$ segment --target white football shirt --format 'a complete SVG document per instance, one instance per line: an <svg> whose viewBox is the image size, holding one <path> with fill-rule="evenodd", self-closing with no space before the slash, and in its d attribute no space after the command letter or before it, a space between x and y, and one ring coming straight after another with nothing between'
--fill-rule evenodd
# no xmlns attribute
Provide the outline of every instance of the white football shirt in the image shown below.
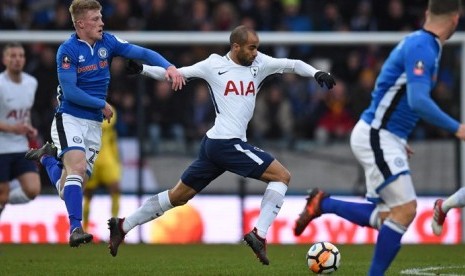
<svg viewBox="0 0 465 276"><path fill-rule="evenodd" d="M0 75L0 121L9 124L15 124L23 122L30 122L30 114L38 84L36 78L24 72L21 75L21 83L15 83L9 78L6 72L2 72ZM19 135L8 132L0 131L0 154L24 152L28 150L29 146L27 137L24 135Z"/></svg>
<svg viewBox="0 0 465 276"><path fill-rule="evenodd" d="M229 58L229 54L222 56L215 54L210 55L208 58L193 65L184 67L178 69L186 79L199 78L203 79L207 82L211 95L216 114L215 125L205 134L212 139L227 139L238 138L247 142L246 133L247 126L253 115L257 93L260 89L266 77L274 74L291 73L295 73L294 69L296 60L282 58L282 59L273 58L258 51L258 54L251 66L244 66L237 64ZM163 68L151 66L143 65L143 69L142 74L157 79L163 79L165 70ZM308 73L313 76L313 71Z"/></svg>

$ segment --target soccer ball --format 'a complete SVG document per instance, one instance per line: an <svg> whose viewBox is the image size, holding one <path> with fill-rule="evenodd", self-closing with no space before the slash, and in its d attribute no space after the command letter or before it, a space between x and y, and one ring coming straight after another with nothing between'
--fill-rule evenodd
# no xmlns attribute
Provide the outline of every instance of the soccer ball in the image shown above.
<svg viewBox="0 0 465 276"><path fill-rule="evenodd" d="M336 246L329 242L319 242L312 245L308 251L306 255L307 263L310 270L316 274L324 274L331 273L335 271L339 268L341 257L340 253Z"/></svg>

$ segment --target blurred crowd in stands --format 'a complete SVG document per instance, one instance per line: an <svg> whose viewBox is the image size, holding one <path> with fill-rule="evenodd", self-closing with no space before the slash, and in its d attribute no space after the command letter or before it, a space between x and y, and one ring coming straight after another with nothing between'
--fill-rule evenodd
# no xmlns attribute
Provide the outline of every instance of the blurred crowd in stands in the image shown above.
<svg viewBox="0 0 465 276"><path fill-rule="evenodd" d="M253 27L258 31L286 31L291 32L314 31L356 32L361 31L408 31L421 28L427 0L388 0L384 1L352 0L229 0L102 0L105 29L111 31L229 31L239 24L245 24ZM321 144L347 140L351 130L363 109L367 107L375 79L392 44L381 46L375 44L351 46L263 46L259 50L272 56L300 59L324 70L330 71L337 79L337 86L329 93L318 86L314 80L291 75L285 75L271 79L258 95L256 111L249 130L250 140L258 145L272 140L292 150L298 141L310 141ZM138 116L143 115L145 125L143 134L147 139L147 150L153 153L160 152L160 143L165 140L176 142L176 148L188 149L198 141L214 121L214 112L209 96L209 91L202 81L194 81L180 92L172 92L168 83L152 81L147 78L127 77L124 70L125 60L115 59L112 65L112 79L109 90L109 100L119 112L118 132L121 137L138 136ZM68 10L71 0L1 0L0 5L0 30L73 30ZM57 83L55 53L58 45L35 43L26 45L28 57L27 71L39 79L39 86L33 113L33 117L43 140L50 140L49 129L53 116ZM442 64L437 86L433 93L440 106L455 117L459 117L459 81L460 55L458 46L445 46L443 53ZM225 54L229 46L160 47L155 45L146 45L161 53L178 67L192 64L207 57L211 53ZM413 139L438 139L451 136L421 122L413 134ZM458 31L465 30L465 21L461 20ZM138 106L146 107L142 114Z"/></svg>

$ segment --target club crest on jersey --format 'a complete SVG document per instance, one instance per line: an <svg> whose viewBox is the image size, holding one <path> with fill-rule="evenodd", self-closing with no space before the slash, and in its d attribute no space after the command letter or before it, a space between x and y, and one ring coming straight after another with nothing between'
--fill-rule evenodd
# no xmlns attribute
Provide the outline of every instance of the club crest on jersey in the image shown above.
<svg viewBox="0 0 465 276"><path fill-rule="evenodd" d="M82 139L80 137L76 136L73 137L73 142L78 143L78 144L82 143Z"/></svg>
<svg viewBox="0 0 465 276"><path fill-rule="evenodd" d="M420 60L416 62L414 67L413 72L416 75L423 75L424 71L424 65L423 61Z"/></svg>
<svg viewBox="0 0 465 276"><path fill-rule="evenodd" d="M256 77L258 73L258 66L251 66L250 69L250 71L253 77Z"/></svg>
<svg viewBox="0 0 465 276"><path fill-rule="evenodd" d="M67 56L66 55L62 57L62 62L61 67L64 69L69 69L71 64L71 59Z"/></svg>
<svg viewBox="0 0 465 276"><path fill-rule="evenodd" d="M396 159L395 157L394 163L397 167L401 168L405 166L405 163L403 159L399 157L397 157Z"/></svg>
<svg viewBox="0 0 465 276"><path fill-rule="evenodd" d="M98 49L98 54L99 58L104 59L106 59L108 56L108 52L106 48L103 47Z"/></svg>

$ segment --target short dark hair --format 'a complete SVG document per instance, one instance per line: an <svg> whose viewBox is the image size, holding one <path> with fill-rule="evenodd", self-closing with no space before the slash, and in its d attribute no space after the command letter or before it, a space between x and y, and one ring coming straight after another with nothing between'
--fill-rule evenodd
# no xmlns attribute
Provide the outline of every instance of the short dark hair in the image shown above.
<svg viewBox="0 0 465 276"><path fill-rule="evenodd" d="M21 43L17 42L10 42L6 44L5 45L3 48L2 54L4 55L8 49L13 48L22 48L24 49L23 45Z"/></svg>
<svg viewBox="0 0 465 276"><path fill-rule="evenodd" d="M233 30L230 35L230 44L232 47L232 44L236 43L240 45L244 45L247 42L248 38L248 34L250 33L254 35L256 35L256 32L252 29L243 25L240 25Z"/></svg>
<svg viewBox="0 0 465 276"><path fill-rule="evenodd" d="M433 14L437 15L441 15L450 13L455 12L459 12L461 8L461 0L429 0L428 5L428 10Z"/></svg>

